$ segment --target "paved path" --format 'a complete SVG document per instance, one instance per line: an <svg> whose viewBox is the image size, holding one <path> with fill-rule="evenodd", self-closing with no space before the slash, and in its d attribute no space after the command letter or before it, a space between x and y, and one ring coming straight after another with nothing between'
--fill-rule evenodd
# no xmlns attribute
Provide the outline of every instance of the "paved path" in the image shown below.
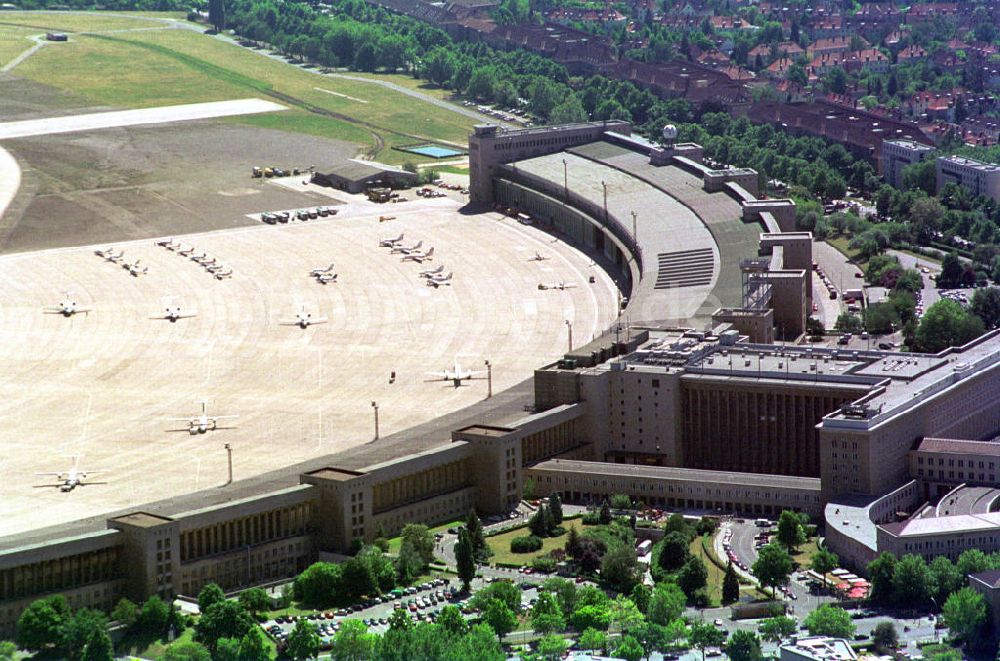
<svg viewBox="0 0 1000 661"><path fill-rule="evenodd" d="M15 196L20 187L21 181L21 171L19 165L12 155L0 146L0 218L2 218L5 211Z"/></svg>
<svg viewBox="0 0 1000 661"><path fill-rule="evenodd" d="M8 72L20 64L25 60L31 56L46 44L44 33L27 37L33 42L33 45L0 68L0 73Z"/></svg>

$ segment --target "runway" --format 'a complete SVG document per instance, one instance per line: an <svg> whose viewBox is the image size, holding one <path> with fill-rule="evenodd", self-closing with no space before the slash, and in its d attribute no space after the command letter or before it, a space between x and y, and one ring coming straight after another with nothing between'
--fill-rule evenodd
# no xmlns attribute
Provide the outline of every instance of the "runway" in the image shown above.
<svg viewBox="0 0 1000 661"><path fill-rule="evenodd" d="M0 140L45 135L60 134L130 126L159 124L287 110L285 106L260 99L249 98L219 102L212 102L74 115L0 123Z"/></svg>
<svg viewBox="0 0 1000 661"><path fill-rule="evenodd" d="M467 406L486 396L486 381L479 379L459 388L427 376L459 361L464 369L483 369L484 360L491 360L494 393L516 384L567 350L567 321L572 322L575 344L584 344L614 320L616 295L612 281L584 255L538 230L492 214L464 215L455 201L437 200L438 208L391 209L396 219L381 223L374 214L274 226L264 225L177 237L232 269L232 279L217 281L198 264L147 240L115 244L128 260L140 259L149 273L138 277L94 255L95 246L30 252L0 257L0 361L5 377L0 385L0 413L7 423L0 431L0 499L6 505L0 536L107 512L224 483L227 477L225 443L231 443L237 480L371 441L374 436L373 401L378 403L381 436L405 429ZM209 414L237 415L236 428L192 436L167 419L196 414L201 399L210 400ZM435 261L425 266L403 262L376 243L400 233L435 248ZM79 455L81 469L106 471L69 494L42 485L52 483L34 473L68 469ZM169 298L199 314L173 323L149 318ZM330 321L307 329L278 325L303 306ZM455 274L452 286L426 287L418 271L440 264ZM93 312L66 318L41 311L63 299L65 293ZM338 282L322 286L308 276L309 270L332 262ZM537 284L559 280L578 284L574 289L541 291ZM536 251L548 259L532 262Z"/></svg>

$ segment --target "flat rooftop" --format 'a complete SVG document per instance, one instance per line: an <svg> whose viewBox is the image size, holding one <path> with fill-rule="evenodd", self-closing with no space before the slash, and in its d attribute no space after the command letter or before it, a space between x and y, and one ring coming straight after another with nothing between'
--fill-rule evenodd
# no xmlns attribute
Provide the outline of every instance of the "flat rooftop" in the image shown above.
<svg viewBox="0 0 1000 661"><path fill-rule="evenodd" d="M1000 165L981 161L975 159L954 155L941 157L937 160L982 171L1000 171Z"/></svg>
<svg viewBox="0 0 1000 661"><path fill-rule="evenodd" d="M936 452L954 454L984 455L1000 457L1000 442L995 441L984 441L953 439L923 438L913 451L924 452Z"/></svg>
<svg viewBox="0 0 1000 661"><path fill-rule="evenodd" d="M981 532L994 530L1000 527L1000 512L980 514L965 514L923 518L914 518L904 522L882 524L881 528L894 536L908 538L925 537L946 534L955 534Z"/></svg>
<svg viewBox="0 0 1000 661"><path fill-rule="evenodd" d="M649 479L662 479L709 484L722 484L736 486L759 487L773 487L814 491L820 493L820 479L804 477L690 469L691 468L665 467L558 459L552 459L534 465L531 469L577 474Z"/></svg>
<svg viewBox="0 0 1000 661"><path fill-rule="evenodd" d="M173 519L144 512L137 512L109 520L114 523L119 523L135 527L146 528L155 527L172 521Z"/></svg>
<svg viewBox="0 0 1000 661"><path fill-rule="evenodd" d="M307 473L308 476L331 481L341 481L345 482L366 474L359 471L352 471L336 468L328 467Z"/></svg>
<svg viewBox="0 0 1000 661"><path fill-rule="evenodd" d="M633 290L628 310L632 323L670 322L689 326L697 319L705 323L718 303L706 304L713 287L718 280L720 264L718 247L707 227L692 210L664 191L628 173L569 151L519 161L509 168L546 180L552 187L562 189L565 175L570 190L599 208L603 208L605 188L608 211L630 234L634 225L641 250L643 271L640 283ZM606 142L598 142L591 148L616 153L624 149ZM700 265L693 274L687 268L695 258Z"/></svg>

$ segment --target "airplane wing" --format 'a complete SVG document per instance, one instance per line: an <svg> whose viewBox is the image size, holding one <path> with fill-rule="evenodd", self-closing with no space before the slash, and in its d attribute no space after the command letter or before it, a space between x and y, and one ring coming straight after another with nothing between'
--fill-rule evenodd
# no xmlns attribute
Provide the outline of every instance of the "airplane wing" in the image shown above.
<svg viewBox="0 0 1000 661"><path fill-rule="evenodd" d="M439 379L450 379L455 378L450 373L446 372L426 372L427 375L435 377Z"/></svg>
<svg viewBox="0 0 1000 661"><path fill-rule="evenodd" d="M194 310L193 311L183 312L180 313L176 316L179 318L187 318L197 316L197 312L198 311Z"/></svg>
<svg viewBox="0 0 1000 661"><path fill-rule="evenodd" d="M188 422L192 422L196 420L196 418L188 417L184 417L182 418L168 418L165 420L171 421Z"/></svg>
<svg viewBox="0 0 1000 661"><path fill-rule="evenodd" d="M85 313L93 310L91 309L93 308L85 307L78 307L76 308L75 308L74 312L81 313Z"/></svg>
<svg viewBox="0 0 1000 661"><path fill-rule="evenodd" d="M290 325L295 326L300 325L301 321L297 319L283 319L278 321L278 325Z"/></svg>
<svg viewBox="0 0 1000 661"><path fill-rule="evenodd" d="M327 317L317 317L310 320L310 324L320 324L329 322Z"/></svg>
<svg viewBox="0 0 1000 661"><path fill-rule="evenodd" d="M48 314L60 314L64 311L58 307L47 307L43 309L43 313Z"/></svg>
<svg viewBox="0 0 1000 661"><path fill-rule="evenodd" d="M239 417L239 415L221 415L219 416L209 416L210 419L215 420L234 419Z"/></svg>
<svg viewBox="0 0 1000 661"><path fill-rule="evenodd" d="M64 472L40 472L34 474L37 476L50 476L59 478L65 474Z"/></svg>

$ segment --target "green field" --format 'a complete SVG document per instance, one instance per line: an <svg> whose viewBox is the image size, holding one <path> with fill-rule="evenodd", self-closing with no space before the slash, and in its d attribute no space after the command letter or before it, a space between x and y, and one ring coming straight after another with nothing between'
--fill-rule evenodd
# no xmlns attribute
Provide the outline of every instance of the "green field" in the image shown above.
<svg viewBox="0 0 1000 661"><path fill-rule="evenodd" d="M251 97L268 98L296 109L280 115L241 117L231 121L354 142L363 145L369 155L391 163L428 162L434 160L392 150L393 146L422 141L441 141L464 144L475 121L460 114L371 83L318 75L311 71L193 30L167 28L159 30L138 30L100 34L77 34L68 43L48 45L15 68L16 75L77 94L96 104L135 108ZM29 25L34 29L106 31L165 25L163 21L92 14L17 14L0 14L0 22ZM418 82L406 75L390 77L403 86ZM20 51L9 45L0 55L9 51L12 58ZM432 94L445 96L447 92L437 91ZM8 27L20 34L22 28Z"/></svg>
<svg viewBox="0 0 1000 661"><path fill-rule="evenodd" d="M27 13L15 11L0 12L0 25L9 26L23 26L30 29L33 34L49 31L57 31L71 33L108 31L155 27L166 25L162 18L183 18L183 14L162 12L138 12L134 14L90 12L69 12Z"/></svg>
<svg viewBox="0 0 1000 661"><path fill-rule="evenodd" d="M0 24L0 66L2 66L23 52L32 47L33 42L27 38L32 35L38 34L38 31L28 28L9 26L11 25Z"/></svg>
<svg viewBox="0 0 1000 661"><path fill-rule="evenodd" d="M564 547L570 528L576 528L579 533L583 532L582 518L565 519L561 525L568 531L560 536L543 539L543 546L539 551L528 553L512 553L510 549L510 543L513 538L530 535L528 528L524 526L487 538L487 542L494 554L490 561L498 564L529 565L534 558L547 555L553 550Z"/></svg>
<svg viewBox="0 0 1000 661"><path fill-rule="evenodd" d="M457 528L465 525L465 520L460 521L453 521L429 528L429 531L432 535L438 533L444 533L450 528ZM389 546L389 553L394 554L398 554L401 547L402 538L397 536L398 537L388 538Z"/></svg>

